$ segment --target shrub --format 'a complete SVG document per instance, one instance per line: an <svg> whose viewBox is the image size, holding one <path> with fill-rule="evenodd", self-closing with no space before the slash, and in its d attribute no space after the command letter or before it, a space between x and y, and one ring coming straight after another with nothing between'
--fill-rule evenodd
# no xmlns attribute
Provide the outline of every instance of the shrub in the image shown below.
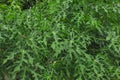
<svg viewBox="0 0 120 80"><path fill-rule="evenodd" d="M35 2L29 1L30 5L25 5L27 0L23 2L16 0L10 0L9 5L5 2L0 4L0 65L0 80L7 80L7 78L10 80L119 80L120 78L120 38L120 22L119 24L120 18L120 4L119 0L111 0L113 1L107 0L47 0L41 1L39 0ZM29 8L23 9L23 6L29 6Z"/></svg>

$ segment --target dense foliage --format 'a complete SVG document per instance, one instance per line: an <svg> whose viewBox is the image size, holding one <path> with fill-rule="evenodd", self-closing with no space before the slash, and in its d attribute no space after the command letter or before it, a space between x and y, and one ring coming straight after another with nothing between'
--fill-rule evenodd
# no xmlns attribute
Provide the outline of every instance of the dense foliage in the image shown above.
<svg viewBox="0 0 120 80"><path fill-rule="evenodd" d="M0 80L120 80L120 21L120 0L1 0L0 5Z"/></svg>

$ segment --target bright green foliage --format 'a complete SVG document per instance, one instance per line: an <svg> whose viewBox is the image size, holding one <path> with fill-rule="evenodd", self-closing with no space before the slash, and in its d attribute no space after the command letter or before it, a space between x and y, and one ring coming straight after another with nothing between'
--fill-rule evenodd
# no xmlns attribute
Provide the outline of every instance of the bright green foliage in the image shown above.
<svg viewBox="0 0 120 80"><path fill-rule="evenodd" d="M8 0L9 5L4 2L0 3L0 80L7 80L6 77L10 80L120 80L120 0L42 0L37 1L31 0L30 5L28 4L25 6L30 6L29 8L23 9L23 5L30 0Z"/></svg>

